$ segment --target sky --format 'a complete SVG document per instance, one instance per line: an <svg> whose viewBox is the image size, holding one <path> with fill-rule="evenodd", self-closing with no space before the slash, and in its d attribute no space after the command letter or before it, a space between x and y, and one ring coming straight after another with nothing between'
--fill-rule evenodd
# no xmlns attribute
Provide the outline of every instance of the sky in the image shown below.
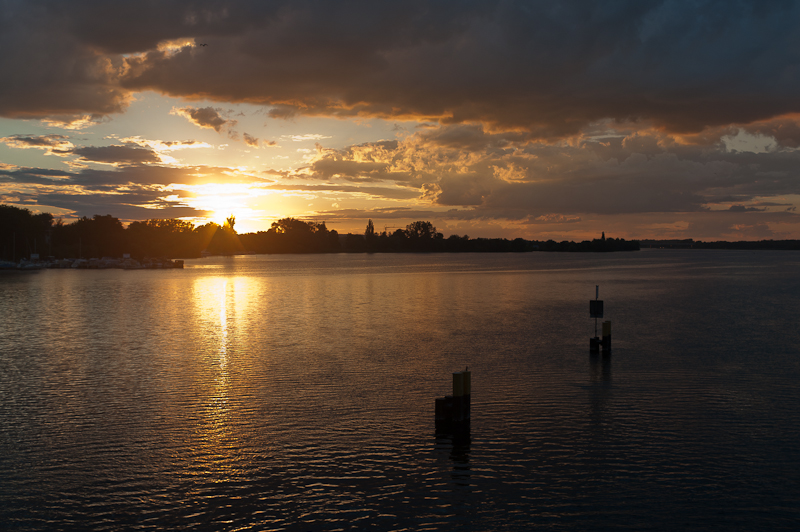
<svg viewBox="0 0 800 532"><path fill-rule="evenodd" d="M363 233L369 218L379 232L427 219L447 236L580 240L598 237L718 240L799 239L800 227L800 3L791 1L466 1L341 2L331 1L70 1L0 0L0 203L53 214L67 222L79 217L110 214L125 222L155 218L181 218L200 224L235 216L237 232L264 231L283 216L321 222L341 233Z"/></svg>

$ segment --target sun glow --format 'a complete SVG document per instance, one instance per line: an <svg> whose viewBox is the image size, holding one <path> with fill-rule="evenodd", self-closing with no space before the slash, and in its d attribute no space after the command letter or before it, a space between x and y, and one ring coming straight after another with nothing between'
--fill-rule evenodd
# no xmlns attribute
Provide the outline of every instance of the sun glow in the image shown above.
<svg viewBox="0 0 800 532"><path fill-rule="evenodd" d="M201 223L205 223L211 221L220 225L224 225L225 221L232 215L236 217L236 224L235 229L239 232L266 230L269 225L263 218L263 209L270 206L271 199L264 199L268 196L275 196L275 192L258 187L251 184L206 184L183 187L194 195L185 201L192 207L202 210L211 212Z"/></svg>

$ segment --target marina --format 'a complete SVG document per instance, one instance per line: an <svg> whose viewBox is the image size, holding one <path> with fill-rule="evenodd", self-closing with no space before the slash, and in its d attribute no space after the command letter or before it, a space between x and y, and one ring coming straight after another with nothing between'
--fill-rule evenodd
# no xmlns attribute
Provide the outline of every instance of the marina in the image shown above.
<svg viewBox="0 0 800 532"><path fill-rule="evenodd" d="M54 269L88 269L92 270L103 269L169 269L176 268L180 269L184 267L184 260L180 259L152 258L147 258L140 261L128 257L120 259L116 258L104 257L100 259L95 258L87 259L68 259L22 260L18 262L4 261L0 263L0 270L31 270Z"/></svg>

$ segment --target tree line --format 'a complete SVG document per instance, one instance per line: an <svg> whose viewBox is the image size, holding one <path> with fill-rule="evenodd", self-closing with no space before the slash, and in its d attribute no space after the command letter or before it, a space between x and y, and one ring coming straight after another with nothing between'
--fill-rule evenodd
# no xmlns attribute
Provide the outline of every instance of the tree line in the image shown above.
<svg viewBox="0 0 800 532"><path fill-rule="evenodd" d="M91 218L83 217L68 224L48 213L33 214L27 209L0 204L0 259L14 261L37 254L41 257L68 258L98 258L107 257L118 258L128 253L133 258L158 257L181 258L200 257L203 250L212 250L216 254L231 254L244 252L235 235L233 228L234 219L230 218L223 226L212 222L199 226L186 221L174 219L152 219L145 221L135 221L124 227L120 220L110 215L95 215Z"/></svg>
<svg viewBox="0 0 800 532"><path fill-rule="evenodd" d="M15 261L37 254L41 257L66 258L118 258L126 254L137 259L150 257L193 258L208 254L216 255L292 253L435 252L519 252L542 251L618 251L639 249L638 242L604 237L579 243L496 238L470 238L466 236L452 235L446 238L429 221L417 221L392 231L377 232L370 219L363 234L339 235L337 231L328 229L325 222L305 221L292 218L283 218L273 223L268 231L240 234L235 231L235 217L231 216L222 226L213 222L198 226L190 222L176 219L152 219L132 222L125 228L118 218L107 215L96 215L65 223L48 213L33 214L27 209L0 204L0 259Z"/></svg>

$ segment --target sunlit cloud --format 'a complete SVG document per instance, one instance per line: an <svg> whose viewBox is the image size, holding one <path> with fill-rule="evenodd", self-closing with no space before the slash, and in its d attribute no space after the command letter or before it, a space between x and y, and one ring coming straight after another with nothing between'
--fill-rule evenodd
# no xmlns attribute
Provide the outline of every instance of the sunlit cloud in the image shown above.
<svg viewBox="0 0 800 532"><path fill-rule="evenodd" d="M295 135L283 136L289 139L294 142L311 141L311 140L316 141L323 139L331 138L333 137L329 136L318 134L305 134L301 135Z"/></svg>
<svg viewBox="0 0 800 532"><path fill-rule="evenodd" d="M182 38L180 39L175 39L165 40L158 43L157 48L158 51L165 52L170 54L178 52L187 47L195 46L195 40L192 38Z"/></svg>
<svg viewBox="0 0 800 532"><path fill-rule="evenodd" d="M62 156L69 155L75 147L68 137L63 135L52 134L39 136L23 135L15 135L7 137L0 137L0 142L12 148L21 149L36 149L43 150L46 155L55 155Z"/></svg>
<svg viewBox="0 0 800 532"><path fill-rule="evenodd" d="M63 162L72 170L76 172L84 169L89 168L89 164L79 158L78 160L68 160Z"/></svg>
<svg viewBox="0 0 800 532"><path fill-rule="evenodd" d="M179 150L196 149L212 149L215 147L208 143L194 140L182 141L168 141L149 139L144 139L137 136L135 137L127 137L119 139L123 142L136 144L140 146L146 146L158 152L166 152Z"/></svg>
<svg viewBox="0 0 800 532"><path fill-rule="evenodd" d="M765 153L773 150L777 147L777 143L774 138L760 134L752 134L740 129L736 135L730 135L720 138L728 151L745 151L755 153Z"/></svg>
<svg viewBox="0 0 800 532"><path fill-rule="evenodd" d="M139 186L127 187L123 190L102 188L89 190L79 186L50 186L35 185L19 189L17 201L23 204L33 200L40 206L64 215L67 220L82 216L89 216L112 209L123 220L129 221L146 219L154 217L154 212L158 212L158 217L174 217L205 216L207 212L190 207L182 197L175 197L162 187L154 186Z"/></svg>
<svg viewBox="0 0 800 532"><path fill-rule="evenodd" d="M559 214L547 214L533 218L532 223L556 223L560 224L567 223L576 223L581 221L581 217L577 216L567 216Z"/></svg>
<svg viewBox="0 0 800 532"><path fill-rule="evenodd" d="M192 140L186 141L166 141L154 139L145 139L138 137L127 137L119 140L128 144L134 144L151 150L157 154L162 164L177 165L181 165L180 161L171 156L170 153L183 150L214 149L214 146L205 142Z"/></svg>
<svg viewBox="0 0 800 532"><path fill-rule="evenodd" d="M582 213L673 212L706 210L716 203L728 210L732 197L741 204L769 190L782 194L796 191L794 164L800 163L800 155L787 152L779 158L753 159L767 153L750 151L729 152L722 146L716 151L666 142L661 132L651 135L637 133L606 135L603 142L586 139L577 143L548 144L521 142L505 134L488 133L472 127L452 126L413 135L397 142L376 142L338 150L322 149L306 169L306 177L325 180L342 180L354 182L387 181L419 190L421 199L437 205L471 207L485 216L518 219L553 215L578 216ZM772 166L770 182L765 182L762 177Z"/></svg>
<svg viewBox="0 0 800 532"><path fill-rule="evenodd" d="M54 117L46 118L42 118L41 121L45 126L69 130L80 130L85 129L99 122L90 115L83 115L75 117L70 117L59 119Z"/></svg>

